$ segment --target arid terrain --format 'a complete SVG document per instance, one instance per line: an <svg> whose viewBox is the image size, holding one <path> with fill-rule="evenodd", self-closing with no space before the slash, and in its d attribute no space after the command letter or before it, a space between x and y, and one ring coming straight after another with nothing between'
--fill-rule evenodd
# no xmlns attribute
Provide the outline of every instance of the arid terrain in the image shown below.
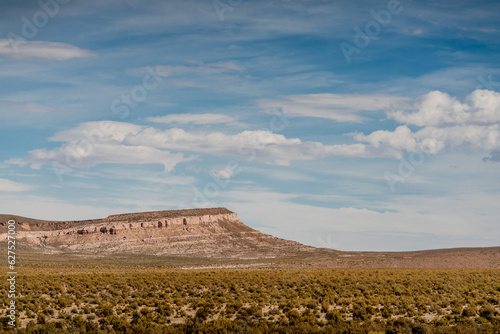
<svg viewBox="0 0 500 334"><path fill-rule="evenodd" d="M120 260L132 264L151 265L163 267L192 268L276 268L309 267L339 268L347 267L386 268L500 268L500 247L448 249L405 252L346 252L308 246L292 241L280 239L260 232L239 221L236 213L224 208L201 209L149 212L113 215L103 219L79 221L47 221L8 215L0 215L0 241L4 243L7 236L7 221L12 220L16 221L16 236L20 259L24 259L25 263L66 262L74 262L78 266L82 266L90 259L102 259L102 265L116 263Z"/></svg>
<svg viewBox="0 0 500 334"><path fill-rule="evenodd" d="M378 333L497 333L500 329L500 283L498 279L500 264L500 247L432 250L411 252L349 252L313 247L263 234L239 221L236 213L223 208L150 212L115 215L102 219L79 221L46 221L7 215L0 216L0 247L7 249L8 221L15 220L16 234L16 333ZM0 287L0 332L14 333L8 308L11 299L7 298L10 284L4 279Z"/></svg>

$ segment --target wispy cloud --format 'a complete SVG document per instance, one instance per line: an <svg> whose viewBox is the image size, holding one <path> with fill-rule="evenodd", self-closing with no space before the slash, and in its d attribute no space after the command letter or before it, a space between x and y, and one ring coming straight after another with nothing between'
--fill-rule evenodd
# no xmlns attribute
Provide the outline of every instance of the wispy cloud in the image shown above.
<svg viewBox="0 0 500 334"><path fill-rule="evenodd" d="M212 124L228 124L237 122L235 117L222 114L207 113L201 114L195 114L187 113L185 114L173 114L164 116L152 117L147 118L147 122L148 121L156 123L173 124L186 124L190 123L198 125L205 124L211 125Z"/></svg>
<svg viewBox="0 0 500 334"><path fill-rule="evenodd" d="M97 143L89 146L81 142L68 144L56 149L39 149L31 151L28 159L11 159L5 162L9 164L20 165L30 164L32 168L37 169L46 164L58 163L69 168L83 168L92 167L103 163L126 164L160 164L164 165L166 171L170 171L179 163L192 160L184 157L182 153L172 153L154 148L140 145L134 146L115 144L109 144Z"/></svg>
<svg viewBox="0 0 500 334"><path fill-rule="evenodd" d="M95 57L97 54L89 50L79 48L70 44L54 42L40 41L13 41L6 39L0 39L0 55L17 60L43 60L62 61L77 58L88 58Z"/></svg>
<svg viewBox="0 0 500 334"><path fill-rule="evenodd" d="M4 101L0 101L0 118L10 116L14 116L19 113L37 114L51 112L55 111L55 108L50 106L38 103L30 102L22 102Z"/></svg>
<svg viewBox="0 0 500 334"><path fill-rule="evenodd" d="M19 183L6 179L4 179L0 178L0 192L20 192L27 191L33 189L33 187L29 185Z"/></svg>
<svg viewBox="0 0 500 334"><path fill-rule="evenodd" d="M367 94L310 94L308 95L295 95L285 96L279 99L263 99L258 102L258 106L264 109L271 109L277 107L283 108L283 112L294 116L324 118L333 120L339 122L361 122L367 119L359 115L360 112L367 111L382 111L390 109L395 109L406 108L410 99L406 97L389 95Z"/></svg>

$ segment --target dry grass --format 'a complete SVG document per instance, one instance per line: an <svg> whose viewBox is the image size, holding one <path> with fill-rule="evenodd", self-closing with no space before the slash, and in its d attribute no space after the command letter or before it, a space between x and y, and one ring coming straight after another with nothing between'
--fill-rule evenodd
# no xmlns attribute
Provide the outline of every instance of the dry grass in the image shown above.
<svg viewBox="0 0 500 334"><path fill-rule="evenodd" d="M147 328L155 328L158 333L182 331L202 332L216 326L227 329L238 327L250 329L254 332L267 333L263 328L283 329L287 332L299 332L307 327L313 332L350 330L356 332L401 330L419 328L425 333L439 329L442 333L448 329L481 330L485 333L497 333L500 328L499 310L500 290L500 270L460 270L370 269L202 270L130 269L104 269L97 263L90 269L92 262L87 262L87 268L64 267L60 263L42 271L34 266L21 266L18 281L18 305L20 325L27 331L49 327L53 330L108 333L137 332ZM6 283L0 286L0 301L4 310L7 302Z"/></svg>

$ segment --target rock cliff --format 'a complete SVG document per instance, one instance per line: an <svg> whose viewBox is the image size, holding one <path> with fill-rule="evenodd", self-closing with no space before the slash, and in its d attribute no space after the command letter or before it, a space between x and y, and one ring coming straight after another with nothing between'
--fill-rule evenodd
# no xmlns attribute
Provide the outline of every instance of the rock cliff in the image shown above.
<svg viewBox="0 0 500 334"><path fill-rule="evenodd" d="M192 256L212 258L236 258L240 259L269 258L313 252L315 248L267 235L251 228L238 220L237 214L224 208L214 208L210 209L201 209L147 212L113 215L103 219L79 221L45 221L14 216L0 215L0 241L7 239L7 221L11 219L16 221L16 235L17 243L32 247L42 252L74 252L101 255L123 253L178 256Z"/></svg>

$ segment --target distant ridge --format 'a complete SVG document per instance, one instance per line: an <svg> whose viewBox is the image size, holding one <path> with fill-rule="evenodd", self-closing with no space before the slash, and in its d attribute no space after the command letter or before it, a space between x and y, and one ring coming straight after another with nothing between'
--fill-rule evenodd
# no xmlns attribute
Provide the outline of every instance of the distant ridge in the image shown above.
<svg viewBox="0 0 500 334"><path fill-rule="evenodd" d="M8 219L17 221L16 240L27 256L38 256L59 254L59 257L84 255L85 259L104 257L108 259L125 258L129 261L137 256L142 260L146 255L158 258L160 262L168 258L168 263L172 263L173 259L182 259L175 263L197 262L208 263L222 263L219 261L237 261L241 263L260 261L260 265L273 268L302 267L319 267L340 268L349 267L372 268L500 268L500 247L453 248L402 252L346 252L309 246L296 242L282 239L262 233L242 223L236 213L225 208L208 208L204 209L171 210L110 215L106 218L75 221L50 221L5 214L0 215L0 242L6 243Z"/></svg>

